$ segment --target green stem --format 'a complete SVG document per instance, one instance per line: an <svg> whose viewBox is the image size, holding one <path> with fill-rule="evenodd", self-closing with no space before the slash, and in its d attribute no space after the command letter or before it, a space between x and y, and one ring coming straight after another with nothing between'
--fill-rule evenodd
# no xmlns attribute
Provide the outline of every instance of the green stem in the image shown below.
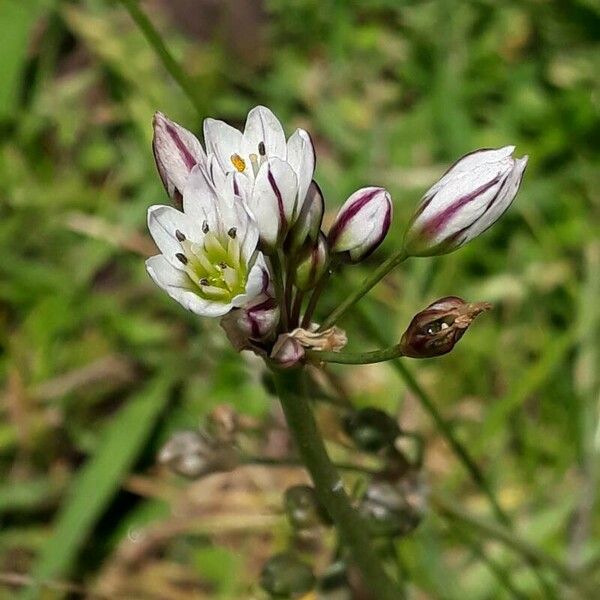
<svg viewBox="0 0 600 600"><path fill-rule="evenodd" d="M326 284L329 280L333 271L332 265L329 265L314 289L311 295L303 317L301 326L306 329L310 324L319 299L324 289Z"/></svg>
<svg viewBox="0 0 600 600"><path fill-rule="evenodd" d="M333 352L321 351L308 351L307 356L317 362L325 362L341 364L370 364L388 361L403 356L400 346L397 345L380 350L360 353Z"/></svg>
<svg viewBox="0 0 600 600"><path fill-rule="evenodd" d="M185 73L179 64L174 58L166 46L157 30L147 16L141 9L137 0L117 0L123 5L161 61L166 69L188 97L190 101L200 116L203 116L204 110L202 103L197 94L196 88L189 77Z"/></svg>
<svg viewBox="0 0 600 600"><path fill-rule="evenodd" d="M288 426L295 441L300 455L311 476L317 496L332 518L338 530L342 543L346 546L363 577L367 587L378 600L399 600L402 596L402 592L389 578L381 566L381 561L373 551L373 544L369 538L367 526L351 505L338 473L329 458L325 446L306 397L298 392L304 389L304 373L301 369L273 370L276 389L279 395Z"/></svg>
<svg viewBox="0 0 600 600"><path fill-rule="evenodd" d="M330 314L321 325L320 330L326 329L336 323L338 319L364 296L384 277L392 270L406 260L408 256L403 249L391 256L386 260L370 275L364 280L362 284L342 301Z"/></svg>
<svg viewBox="0 0 600 600"><path fill-rule="evenodd" d="M277 303L279 305L281 313L281 325L282 331L287 332L289 328L289 318L287 305L285 299L284 276L282 262L279 253L275 252L270 256L273 275L273 281Z"/></svg>

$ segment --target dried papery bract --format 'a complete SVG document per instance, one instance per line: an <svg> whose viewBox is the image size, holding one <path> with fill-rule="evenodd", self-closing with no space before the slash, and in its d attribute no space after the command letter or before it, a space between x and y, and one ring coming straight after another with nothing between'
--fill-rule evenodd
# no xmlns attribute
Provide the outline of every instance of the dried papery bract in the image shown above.
<svg viewBox="0 0 600 600"><path fill-rule="evenodd" d="M354 192L346 201L339 211L328 233L328 240L332 254L339 254L350 262L359 262L370 255L382 242L387 234L391 223L393 209L390 195L385 189L377 187L367 187Z"/></svg>
<svg viewBox="0 0 600 600"><path fill-rule="evenodd" d="M405 236L404 246L407 254L414 256L429 256L447 253L460 247L488 229L504 214L516 196L528 161L528 156L518 159L512 156L514 145L494 150L487 149L475 151L461 158L445 173L443 177L426 192L412 219Z"/></svg>
<svg viewBox="0 0 600 600"><path fill-rule="evenodd" d="M468 303L458 297L450 296L435 301L422 311L416 314L401 338L400 345L403 356L415 358L426 358L443 355L451 351L464 334L475 318L483 312L491 309L491 304L486 302Z"/></svg>

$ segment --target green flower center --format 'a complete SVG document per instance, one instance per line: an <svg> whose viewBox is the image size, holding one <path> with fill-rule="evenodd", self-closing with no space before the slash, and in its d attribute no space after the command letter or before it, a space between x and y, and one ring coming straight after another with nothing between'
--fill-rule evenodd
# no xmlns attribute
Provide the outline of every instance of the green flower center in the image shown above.
<svg viewBox="0 0 600 600"><path fill-rule="evenodd" d="M248 274L247 266L243 261L241 255L241 248L237 237L235 228L230 229L227 236L218 236L207 228L205 223L205 235L202 243L194 243L186 239L178 230L175 234L181 245L182 252L177 254L177 258L184 266L185 271L196 288L195 292L204 299L226 303L236 296L245 292Z"/></svg>

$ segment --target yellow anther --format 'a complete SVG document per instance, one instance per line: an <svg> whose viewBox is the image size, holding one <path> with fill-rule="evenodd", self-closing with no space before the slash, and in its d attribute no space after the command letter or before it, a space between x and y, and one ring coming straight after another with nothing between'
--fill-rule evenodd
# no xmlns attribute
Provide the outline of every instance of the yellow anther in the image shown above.
<svg viewBox="0 0 600 600"><path fill-rule="evenodd" d="M238 172L244 172L246 165L246 164L243 158L239 156L240 155L236 153L231 156L231 161L234 166Z"/></svg>

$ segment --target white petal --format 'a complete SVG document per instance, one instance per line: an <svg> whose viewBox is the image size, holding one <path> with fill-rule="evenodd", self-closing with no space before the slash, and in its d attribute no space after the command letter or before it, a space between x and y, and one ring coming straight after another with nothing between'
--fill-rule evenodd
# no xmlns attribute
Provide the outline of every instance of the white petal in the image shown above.
<svg viewBox="0 0 600 600"><path fill-rule="evenodd" d="M218 317L222 316L231 310L232 304L221 304L205 300L192 291L193 285L185 273L171 265L164 256L158 255L150 258L146 261L146 267L147 271L156 284L162 289L168 293L168 295L179 303L185 308L201 316L214 317Z"/></svg>
<svg viewBox="0 0 600 600"><path fill-rule="evenodd" d="M182 265L175 255L182 252L181 244L176 237L176 231L179 230L189 239L193 242L199 242L202 238L202 232L188 216L181 212L170 206L154 205L149 208L147 217L149 230L156 244L161 252L173 266L179 269Z"/></svg>
<svg viewBox="0 0 600 600"><path fill-rule="evenodd" d="M262 166L257 175L249 202L249 208L259 227L261 238L265 243L271 245L275 244L280 233L285 230L290 223L290 219L295 212L297 195L297 181L295 173L289 164L279 159L271 159Z"/></svg>
<svg viewBox="0 0 600 600"><path fill-rule="evenodd" d="M240 294L233 298L231 302L234 307L240 307L244 306L253 300L258 296L264 292L265 286L265 273L268 273L267 267L262 253L258 253L256 260L249 273L246 285L246 289L244 294Z"/></svg>
<svg viewBox="0 0 600 600"><path fill-rule="evenodd" d="M186 185L183 191L183 208L185 213L196 223L198 227L202 228L204 221L208 224L210 230L216 232L221 232L221 225L220 214L218 208L218 199L214 185L210 179L207 172L199 166L192 169Z"/></svg>
<svg viewBox="0 0 600 600"><path fill-rule="evenodd" d="M425 196L430 195L446 184L451 179L459 175L481 169L487 166L492 171L496 170L503 165L511 165L512 161L511 156L515 149L514 144L497 149L480 149L469 153L459 159L452 165L447 170L443 175L428 191Z"/></svg>
<svg viewBox="0 0 600 600"><path fill-rule="evenodd" d="M238 130L232 127L223 121L208 118L204 120L204 136L207 153L211 153L215 154L223 171L227 172L235 169L231 160L231 156L241 152L242 138L242 133Z"/></svg>
<svg viewBox="0 0 600 600"><path fill-rule="evenodd" d="M287 142L287 161L294 170L298 179L298 196L300 205L304 200L308 189L313 178L315 166L315 154L313 144L309 134L304 129L297 129Z"/></svg>
<svg viewBox="0 0 600 600"><path fill-rule="evenodd" d="M515 165L500 191L499 196L484 214L467 231L463 239L460 240L460 244L464 244L484 232L498 220L511 205L519 189L528 160L526 156L515 160Z"/></svg>
<svg viewBox="0 0 600 600"><path fill-rule="evenodd" d="M282 159L286 159L286 146L285 135L281 123L269 109L263 106L257 106L251 110L248 114L244 131L242 146L242 155L247 156L253 153L258 154L259 143L263 142L265 147L266 155L268 158L275 157Z"/></svg>

